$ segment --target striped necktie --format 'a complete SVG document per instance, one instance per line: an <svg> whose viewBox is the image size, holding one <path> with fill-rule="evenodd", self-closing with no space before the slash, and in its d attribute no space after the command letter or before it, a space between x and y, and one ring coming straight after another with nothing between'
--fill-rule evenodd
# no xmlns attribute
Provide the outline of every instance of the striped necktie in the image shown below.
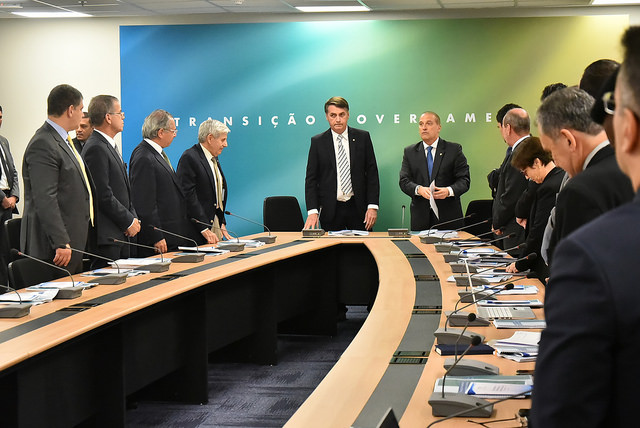
<svg viewBox="0 0 640 428"><path fill-rule="evenodd" d="M217 208L224 212L223 195L223 181L218 162L216 158L212 156L211 160L214 167L214 173L216 190ZM214 215L213 223L214 229L213 231L220 240L223 236L220 228L221 226L217 215Z"/></svg>
<svg viewBox="0 0 640 428"><path fill-rule="evenodd" d="M68 143L79 165L83 175L85 185L87 189L89 196L89 209L91 224L95 226L94 220L94 216L93 197L92 192L89 181L86 171L84 163L80 155L75 148L71 139L70 136L67 136Z"/></svg>
<svg viewBox="0 0 640 428"><path fill-rule="evenodd" d="M348 195L352 193L352 185L350 173L350 167L348 159L342 142L343 138L342 134L337 136L338 148L338 169L341 185L341 189L344 195Z"/></svg>

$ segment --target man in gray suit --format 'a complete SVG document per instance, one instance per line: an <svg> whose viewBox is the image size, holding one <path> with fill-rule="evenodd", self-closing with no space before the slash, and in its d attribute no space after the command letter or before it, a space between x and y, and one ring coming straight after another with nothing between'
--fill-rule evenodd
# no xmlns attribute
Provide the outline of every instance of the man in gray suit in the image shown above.
<svg viewBox="0 0 640 428"><path fill-rule="evenodd" d="M21 248L25 253L66 268L73 273L81 272L82 268L82 253L72 252L71 248L85 250L90 228L93 222L93 194L89 172L72 144L68 132L76 129L83 115L83 96L78 90L68 85L59 85L52 89L47 100L47 120L36 132L28 144L23 159L23 177L25 189L25 214L22 221L21 232Z"/></svg>
<svg viewBox="0 0 640 428"><path fill-rule="evenodd" d="M16 204L19 199L19 183L18 176L10 150L8 139L0 135L0 163L2 164L0 170L0 196L2 199L1 203L0 216L0 280L3 284L7 284L7 276L8 250L7 237L5 234L3 225L7 220L11 219L13 213L18 214ZM2 107L0 105L0 128L2 124L3 114Z"/></svg>

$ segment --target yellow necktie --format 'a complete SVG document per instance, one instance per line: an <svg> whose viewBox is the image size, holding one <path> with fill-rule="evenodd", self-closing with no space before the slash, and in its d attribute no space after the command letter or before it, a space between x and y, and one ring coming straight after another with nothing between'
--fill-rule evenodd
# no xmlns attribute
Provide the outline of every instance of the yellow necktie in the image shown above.
<svg viewBox="0 0 640 428"><path fill-rule="evenodd" d="M161 152L162 156L173 171L173 168L169 159L166 153L166 152L163 151Z"/></svg>
<svg viewBox="0 0 640 428"><path fill-rule="evenodd" d="M75 148L75 147L69 135L67 138L71 149L74 154L83 174L84 180L89 196L89 207L91 224L94 225L94 217L93 198L91 189L88 177L86 171L84 163L81 157Z"/></svg>
<svg viewBox="0 0 640 428"><path fill-rule="evenodd" d="M220 210L224 211L223 198L223 181L222 177L216 157L212 157L211 160L213 164L214 168L214 172L216 188L216 192L217 206ZM219 237L217 238L222 239L221 225L217 216L214 214L214 233Z"/></svg>

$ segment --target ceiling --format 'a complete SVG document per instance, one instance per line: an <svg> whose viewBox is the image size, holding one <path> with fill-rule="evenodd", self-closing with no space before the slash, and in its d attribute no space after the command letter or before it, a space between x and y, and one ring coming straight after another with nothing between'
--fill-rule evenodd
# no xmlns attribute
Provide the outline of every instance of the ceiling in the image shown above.
<svg viewBox="0 0 640 428"><path fill-rule="evenodd" d="M10 13L15 11L22 12L80 12L100 17L156 16L198 14L238 14L249 13L272 14L302 14L294 7L323 5L340 6L366 6L376 12L429 11L451 9L523 8L540 7L581 7L590 6L593 0L425 0L0 0L0 18L18 17Z"/></svg>

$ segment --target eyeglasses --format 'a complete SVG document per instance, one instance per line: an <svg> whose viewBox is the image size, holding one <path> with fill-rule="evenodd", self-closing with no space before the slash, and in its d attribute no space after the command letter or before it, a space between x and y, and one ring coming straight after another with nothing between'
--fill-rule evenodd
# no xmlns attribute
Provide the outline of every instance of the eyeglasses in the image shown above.
<svg viewBox="0 0 640 428"><path fill-rule="evenodd" d="M613 115L615 110L615 105L614 92L610 91L603 94L602 98L604 111L609 115Z"/></svg>
<svg viewBox="0 0 640 428"><path fill-rule="evenodd" d="M172 134L177 135L178 130L176 129L170 129L162 128L166 131L170 133L174 133Z"/></svg>
<svg viewBox="0 0 640 428"><path fill-rule="evenodd" d="M119 111L121 112L108 112L107 114L113 115L117 115L122 116L120 117L124 119L125 115L123 111Z"/></svg>

